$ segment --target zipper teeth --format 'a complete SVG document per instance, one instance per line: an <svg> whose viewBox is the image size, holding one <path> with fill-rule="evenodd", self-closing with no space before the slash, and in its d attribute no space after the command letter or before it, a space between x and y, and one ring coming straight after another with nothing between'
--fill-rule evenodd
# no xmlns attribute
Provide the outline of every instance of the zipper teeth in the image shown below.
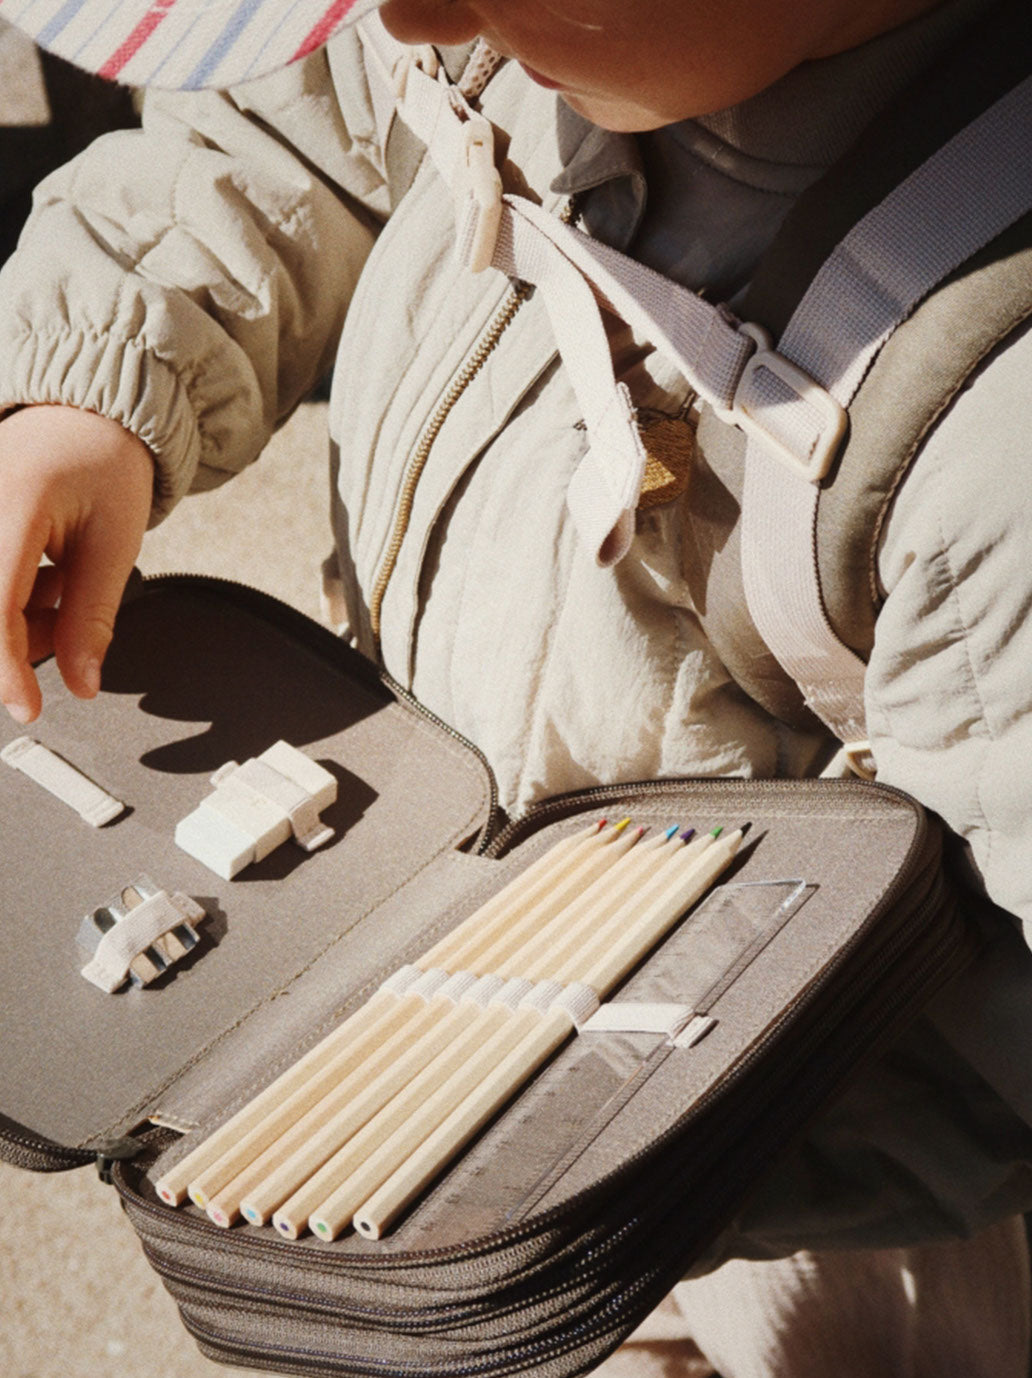
<svg viewBox="0 0 1032 1378"><path fill-rule="evenodd" d="M434 725L441 732L464 747L482 763L489 783L489 798L488 817L481 831L480 840L475 850L475 855L483 855L491 845L497 830L498 802L498 792L497 781L486 757L478 747L457 730L438 717L384 670L380 670L380 677L394 695L414 711Z"/></svg>
<svg viewBox="0 0 1032 1378"><path fill-rule="evenodd" d="M371 595L369 617L378 655L380 644L381 610L386 590L395 568L408 527L416 489L435 442L449 415L468 386L479 373L529 294L530 286L519 282L512 290L475 349L453 381L421 437L405 476L389 544Z"/></svg>
<svg viewBox="0 0 1032 1378"><path fill-rule="evenodd" d="M480 372L531 291L531 284L522 281L516 283L472 353L455 378L422 434L405 475L390 540L370 597L369 616L377 657L380 653L381 618L383 601L407 532L416 490L422 473L435 443L449 415L468 386ZM557 216L561 223L568 225L576 223L580 210L578 198L572 197Z"/></svg>
<svg viewBox="0 0 1032 1378"><path fill-rule="evenodd" d="M867 925L853 935L802 997L789 1005L761 1039L720 1084L699 1098L688 1112L654 1140L649 1148L635 1153L621 1165L620 1174L681 1133L731 1087L737 1084L790 1020L800 1004L810 1003L834 978L844 962L866 936ZM547 1210L530 1220L498 1230L488 1239L479 1238L449 1249L420 1251L403 1259L404 1263L431 1263L438 1260L469 1263L504 1249L518 1257L546 1229L570 1210L571 1202ZM895 965L898 955L907 949L937 906L939 896L937 888L911 914L906 924L882 944L865 977L868 983ZM896 877L882 896L882 909L889 907L912 882L907 874L914 857L919 853L927 836L927 822L922 819ZM509 837L542 816L558 811L576 799L613 795L612 788L595 787L547 804L504 830L496 841ZM675 791L677 782L655 781L644 792L661 794ZM165 1213L132 1193L133 1204L154 1215ZM743 786L776 788L784 782L743 781ZM956 943L949 933L936 944L948 952ZM920 963L922 972L935 964L936 953ZM878 786L880 790L907 798L889 786ZM248 1241L271 1249L272 1241ZM591 1197L605 1184L601 1183L585 1195ZM820 1029L810 1034L819 1040L823 1035ZM840 787L829 781L829 790ZM393 1271L390 1263L385 1264L385 1271ZM395 1266L403 1260L396 1257Z"/></svg>
<svg viewBox="0 0 1032 1378"><path fill-rule="evenodd" d="M495 860L528 834L539 830L548 819L572 814L593 803L619 802L629 796L662 796L683 794L686 787L719 784L722 790L733 796L737 792L775 792L786 785L783 779L743 779L724 777L682 777L684 778L620 782L588 787L549 799L543 803L530 806L523 814L511 819L494 837L483 853ZM822 787L829 793L842 789L844 782L816 778L805 781L809 787ZM909 796L891 786L878 784L878 791L911 803ZM911 854L923 841L927 825L923 825L912 843ZM849 781L845 785L855 784L860 789L868 787L863 781ZM910 853L899 869L909 864Z"/></svg>

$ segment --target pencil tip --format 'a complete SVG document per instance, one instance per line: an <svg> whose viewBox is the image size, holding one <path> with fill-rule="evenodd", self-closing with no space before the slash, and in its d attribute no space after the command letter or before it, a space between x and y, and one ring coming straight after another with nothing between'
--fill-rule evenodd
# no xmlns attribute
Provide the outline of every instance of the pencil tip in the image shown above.
<svg viewBox="0 0 1032 1378"><path fill-rule="evenodd" d="M746 821L740 825L738 830L742 836L748 833L751 827L751 821Z"/></svg>
<svg viewBox="0 0 1032 1378"><path fill-rule="evenodd" d="M613 833L621 832L629 825L631 821L630 817L626 817L614 826Z"/></svg>
<svg viewBox="0 0 1032 1378"><path fill-rule="evenodd" d="M723 825L716 827L711 831L711 836L715 839L719 838L724 830Z"/></svg>
<svg viewBox="0 0 1032 1378"><path fill-rule="evenodd" d="M680 835L682 842L687 842L694 836L696 831L692 826L683 831Z"/></svg>
<svg viewBox="0 0 1032 1378"><path fill-rule="evenodd" d="M670 826L665 833L666 840L670 840L678 831L679 825L675 824Z"/></svg>

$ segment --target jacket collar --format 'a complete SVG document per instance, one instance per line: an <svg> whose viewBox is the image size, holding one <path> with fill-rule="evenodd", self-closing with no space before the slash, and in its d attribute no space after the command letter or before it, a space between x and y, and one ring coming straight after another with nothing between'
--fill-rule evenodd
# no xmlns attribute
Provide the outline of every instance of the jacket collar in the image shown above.
<svg viewBox="0 0 1032 1378"><path fill-rule="evenodd" d="M551 190L557 194L584 197L581 222L592 236L620 250L625 250L634 238L645 212L647 194L645 170L636 139L633 135L614 133L600 128L577 114L561 100L556 101L556 128L563 168L551 183Z"/></svg>

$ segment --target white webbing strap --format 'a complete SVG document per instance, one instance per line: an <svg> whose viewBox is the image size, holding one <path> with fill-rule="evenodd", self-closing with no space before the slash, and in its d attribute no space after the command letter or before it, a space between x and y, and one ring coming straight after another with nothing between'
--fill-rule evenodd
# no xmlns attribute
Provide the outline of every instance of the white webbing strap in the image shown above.
<svg viewBox="0 0 1032 1378"><path fill-rule="evenodd" d="M672 357L700 396L722 408L731 408L746 363L757 347L754 339L740 332L732 315L573 228L525 198L502 194L494 174L491 125L448 80L444 70L392 39L375 16L358 25L373 70L394 90L397 113L428 149L432 161L456 194L457 248L461 259L476 271L489 266L538 288L545 302L561 356L580 404L590 447L569 488L568 501L577 529L602 565L618 562L630 547L646 457L627 390L615 378L600 306L608 307Z"/></svg>
<svg viewBox="0 0 1032 1378"><path fill-rule="evenodd" d="M34 739L24 736L13 740L0 751L0 759L23 773L53 795L71 807L87 822L95 827L99 827L119 816L124 810L124 804L88 778L68 762Z"/></svg>
<svg viewBox="0 0 1032 1378"><path fill-rule="evenodd" d="M873 360L893 331L940 281L1032 207L1032 81L1018 85L923 164L861 220L827 259L797 308L778 345L778 354L800 367L843 407L848 406ZM801 477L754 433L748 442L742 509L742 553L744 582L749 608L760 634L785 670L798 682L809 705L843 742L865 738L863 697L864 663L838 639L827 620L820 591L816 549L819 484ZM754 367L743 381L739 406L761 408L768 419L781 415L785 430L809 424L802 402L781 386L775 373Z"/></svg>

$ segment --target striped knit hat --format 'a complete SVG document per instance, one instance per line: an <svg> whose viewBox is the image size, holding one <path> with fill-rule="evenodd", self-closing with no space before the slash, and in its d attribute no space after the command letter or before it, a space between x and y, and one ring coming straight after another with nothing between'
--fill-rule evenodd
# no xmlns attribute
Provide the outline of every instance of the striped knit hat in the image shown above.
<svg viewBox="0 0 1032 1378"><path fill-rule="evenodd" d="M105 78L132 85L184 89L229 86L281 68L321 47L338 31L376 8L381 0L193 0L4 0L0 0L0 17L30 36L43 48Z"/></svg>

